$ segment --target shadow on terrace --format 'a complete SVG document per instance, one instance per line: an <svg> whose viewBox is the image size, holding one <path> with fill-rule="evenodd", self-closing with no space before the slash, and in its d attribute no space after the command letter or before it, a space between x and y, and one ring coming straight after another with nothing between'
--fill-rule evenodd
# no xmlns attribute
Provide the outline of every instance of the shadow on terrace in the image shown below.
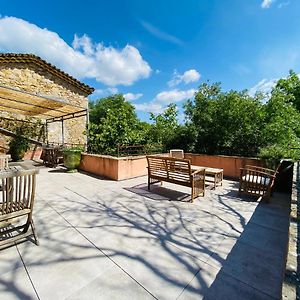
<svg viewBox="0 0 300 300"><path fill-rule="evenodd" d="M187 195L185 188L167 184L163 187L155 186L148 192L146 186L146 177L118 182L102 180L82 174L49 173L43 168L38 184L37 201L34 216L40 242L39 248L29 241L2 251L3 258L0 257L0 265L3 275L0 281L1 291L14 294L16 299L30 299L34 294L42 299L49 298L50 294L57 299L75 296L79 299L92 295L102 295L104 299L122 295L123 299L134 296L138 298L179 299L193 298L197 299L201 296L208 299L238 299L242 292L243 299L258 299L279 298L286 249L288 220L288 195L280 194L275 195L271 204L258 203L237 197L237 183L230 181L224 181L224 186L213 190L208 190L205 197L198 197L194 204L184 202Z"/></svg>

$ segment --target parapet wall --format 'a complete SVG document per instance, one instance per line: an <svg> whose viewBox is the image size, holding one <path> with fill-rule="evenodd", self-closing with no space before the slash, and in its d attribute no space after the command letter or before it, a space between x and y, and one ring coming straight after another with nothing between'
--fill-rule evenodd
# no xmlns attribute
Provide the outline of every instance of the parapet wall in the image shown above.
<svg viewBox="0 0 300 300"><path fill-rule="evenodd" d="M115 180L122 180L147 175L147 163L146 156L116 157L104 155L88 154L82 154L80 169L87 172ZM216 156L186 153L184 158L190 159L192 164L195 165L224 169L224 176L234 179L238 179L240 175L240 168L241 168L248 164L250 165L263 166L263 161L259 159L229 156Z"/></svg>
<svg viewBox="0 0 300 300"><path fill-rule="evenodd" d="M103 155L90 154L84 153L81 159L80 169L89 173L101 176L115 180L122 180L142 176L147 175L147 162L145 156L119 157L115 157L111 156Z"/></svg>
<svg viewBox="0 0 300 300"><path fill-rule="evenodd" d="M212 155L186 153L184 158L190 159L193 165L203 166L215 168L219 168L224 169L224 176L234 179L238 179L240 175L240 168L246 167L244 166L247 165L263 166L264 162L258 158L251 158L234 156Z"/></svg>

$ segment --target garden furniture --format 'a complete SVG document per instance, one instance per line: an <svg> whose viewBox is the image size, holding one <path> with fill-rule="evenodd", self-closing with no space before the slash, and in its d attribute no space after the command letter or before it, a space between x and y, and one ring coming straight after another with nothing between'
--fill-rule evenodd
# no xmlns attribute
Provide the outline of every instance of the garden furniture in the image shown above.
<svg viewBox="0 0 300 300"><path fill-rule="evenodd" d="M276 176L280 163L276 170L274 170L262 167L247 165L243 168L239 169L241 170L239 182L239 194L245 194L253 196L257 196L266 201L269 201Z"/></svg>
<svg viewBox="0 0 300 300"><path fill-rule="evenodd" d="M184 151L180 149L171 149L170 152L170 156L176 158L182 158L183 160L184 156Z"/></svg>
<svg viewBox="0 0 300 300"><path fill-rule="evenodd" d="M146 156L148 165L148 188L150 191L150 186L152 183L165 181L166 182L172 183L188 187L191 187L191 203L195 198L200 195L205 196L205 168L199 168L193 171L191 167L190 160L180 158L176 158L163 156L152 156Z"/></svg>
<svg viewBox="0 0 300 300"><path fill-rule="evenodd" d="M12 244L18 240L23 239L31 235L33 235L36 244L38 244L37 237L35 233L32 217L32 215L35 197L36 175L38 173L38 169L25 170L20 167L8 167L0 170L0 181L1 185L0 200L0 247ZM22 226L12 226L17 221L23 221ZM32 232L28 231L31 226Z"/></svg>

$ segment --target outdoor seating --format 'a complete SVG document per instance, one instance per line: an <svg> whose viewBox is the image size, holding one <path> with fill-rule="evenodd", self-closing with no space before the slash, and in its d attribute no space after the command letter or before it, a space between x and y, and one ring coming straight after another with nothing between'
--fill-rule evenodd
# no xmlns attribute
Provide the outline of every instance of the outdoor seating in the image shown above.
<svg viewBox="0 0 300 300"><path fill-rule="evenodd" d="M223 169L217 168L212 168L203 166L199 166L191 165L192 170L196 170L199 168L205 168L205 181L210 183L213 182L214 184L214 189L216 189L217 185L221 185L222 187L223 179Z"/></svg>
<svg viewBox="0 0 300 300"><path fill-rule="evenodd" d="M170 156L176 158L180 158L184 159L184 151L180 149L171 149L170 152Z"/></svg>
<svg viewBox="0 0 300 300"><path fill-rule="evenodd" d="M239 194L247 194L252 196L256 196L260 197L266 201L269 201L276 176L279 165L276 170L255 166L250 165L246 165L245 168L241 168L240 178L239 183Z"/></svg>
<svg viewBox="0 0 300 300"><path fill-rule="evenodd" d="M43 152L42 156L43 162L45 166L50 167L56 168L59 163L62 156L62 146L44 145L43 148Z"/></svg>
<svg viewBox="0 0 300 300"><path fill-rule="evenodd" d="M37 245L38 243L33 224L32 215L35 197L36 177L38 171L37 169L25 170L18 167L8 167L0 171L1 188L2 190L0 197L0 247L12 244L18 240L23 239L31 235L32 234ZM23 224L19 226L14 226L12 225L17 222L22 221ZM32 232L28 231L31 226Z"/></svg>
<svg viewBox="0 0 300 300"><path fill-rule="evenodd" d="M10 155L4 154L0 154L0 169L2 169L8 166L8 162L10 157Z"/></svg>
<svg viewBox="0 0 300 300"><path fill-rule="evenodd" d="M191 203L195 198L200 195L205 196L205 168L198 168L197 170L193 171L189 160L185 159L169 157L161 156L147 156L148 170L148 190L150 190L150 186L152 183L165 181L166 182L172 183L184 186L191 187Z"/></svg>

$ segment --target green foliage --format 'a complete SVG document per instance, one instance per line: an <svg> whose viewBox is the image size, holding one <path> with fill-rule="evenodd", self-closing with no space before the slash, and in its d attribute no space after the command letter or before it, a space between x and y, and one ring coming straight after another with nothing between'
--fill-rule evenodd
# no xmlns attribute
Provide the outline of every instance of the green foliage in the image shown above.
<svg viewBox="0 0 300 300"><path fill-rule="evenodd" d="M44 127L41 120L37 120L33 121L32 119L28 118L22 121L21 120L17 120L6 118L1 118L0 122L2 127L15 133L17 135L14 137L12 137L9 143L9 152L13 160L16 161L22 159L25 153L30 147L30 143L29 138L31 138L44 141Z"/></svg>
<svg viewBox="0 0 300 300"><path fill-rule="evenodd" d="M279 90L285 94L290 100L299 112L300 110L300 80L298 76L294 71L290 70L289 75L287 78L282 79L278 80L277 84L276 85L276 89Z"/></svg>
<svg viewBox="0 0 300 300"><path fill-rule="evenodd" d="M26 118L23 120L18 120L14 118L13 117L9 118L0 117L0 127L4 128L11 131L15 133L19 132L28 138L32 138L37 140L44 141L45 139L45 130L44 125L41 120L38 120L30 118Z"/></svg>
<svg viewBox="0 0 300 300"><path fill-rule="evenodd" d="M90 125L89 136L90 140L89 147L89 151L93 153L112 154L117 154L117 145L136 143L139 139L143 140L145 138L138 128L146 128L145 124L140 124L135 112L133 105L126 101L122 95L114 95L106 98L100 99L94 104L90 104Z"/></svg>
<svg viewBox="0 0 300 300"><path fill-rule="evenodd" d="M185 106L185 111L188 118L188 123L194 128L195 136L194 151L200 153L215 154L238 155L250 156L256 154L263 138L261 132L262 125L264 121L261 109L262 105L258 98L251 98L245 91L241 92L232 91L225 93L221 92L219 82L212 85L203 82L195 96L195 100L188 101Z"/></svg>
<svg viewBox="0 0 300 300"><path fill-rule="evenodd" d="M258 93L252 98L246 90L240 92L232 90L228 92L222 92L220 83L204 83L200 85L194 99L188 100L185 105L185 124L179 124L177 120L178 114L177 106L172 103L162 113L156 114L150 113L151 124L138 120L133 106L120 95L116 95L102 99L90 104L91 111L90 116L90 152L116 154L118 145L139 144L145 145L157 144L162 145L162 150L167 151L172 148L180 148L187 152L247 156L260 156L268 160L277 161L283 157L288 158L299 159L300 138L300 81L295 72L290 71L288 78L279 80L276 86L272 91L270 99L264 104L264 94Z"/></svg>
<svg viewBox="0 0 300 300"><path fill-rule="evenodd" d="M153 143L162 144L164 147L164 151L168 150L168 146L175 138L178 126L177 115L178 115L177 108L176 104L170 103L165 111L161 113L156 115L150 112L150 119L153 123L149 131L149 137Z"/></svg>
<svg viewBox="0 0 300 300"><path fill-rule="evenodd" d="M29 148L30 146L28 138L25 137L26 133L26 127L24 126L21 126L15 130L16 136L12 138L11 139L9 143L9 152L13 161L17 161L22 159L25 153Z"/></svg>

